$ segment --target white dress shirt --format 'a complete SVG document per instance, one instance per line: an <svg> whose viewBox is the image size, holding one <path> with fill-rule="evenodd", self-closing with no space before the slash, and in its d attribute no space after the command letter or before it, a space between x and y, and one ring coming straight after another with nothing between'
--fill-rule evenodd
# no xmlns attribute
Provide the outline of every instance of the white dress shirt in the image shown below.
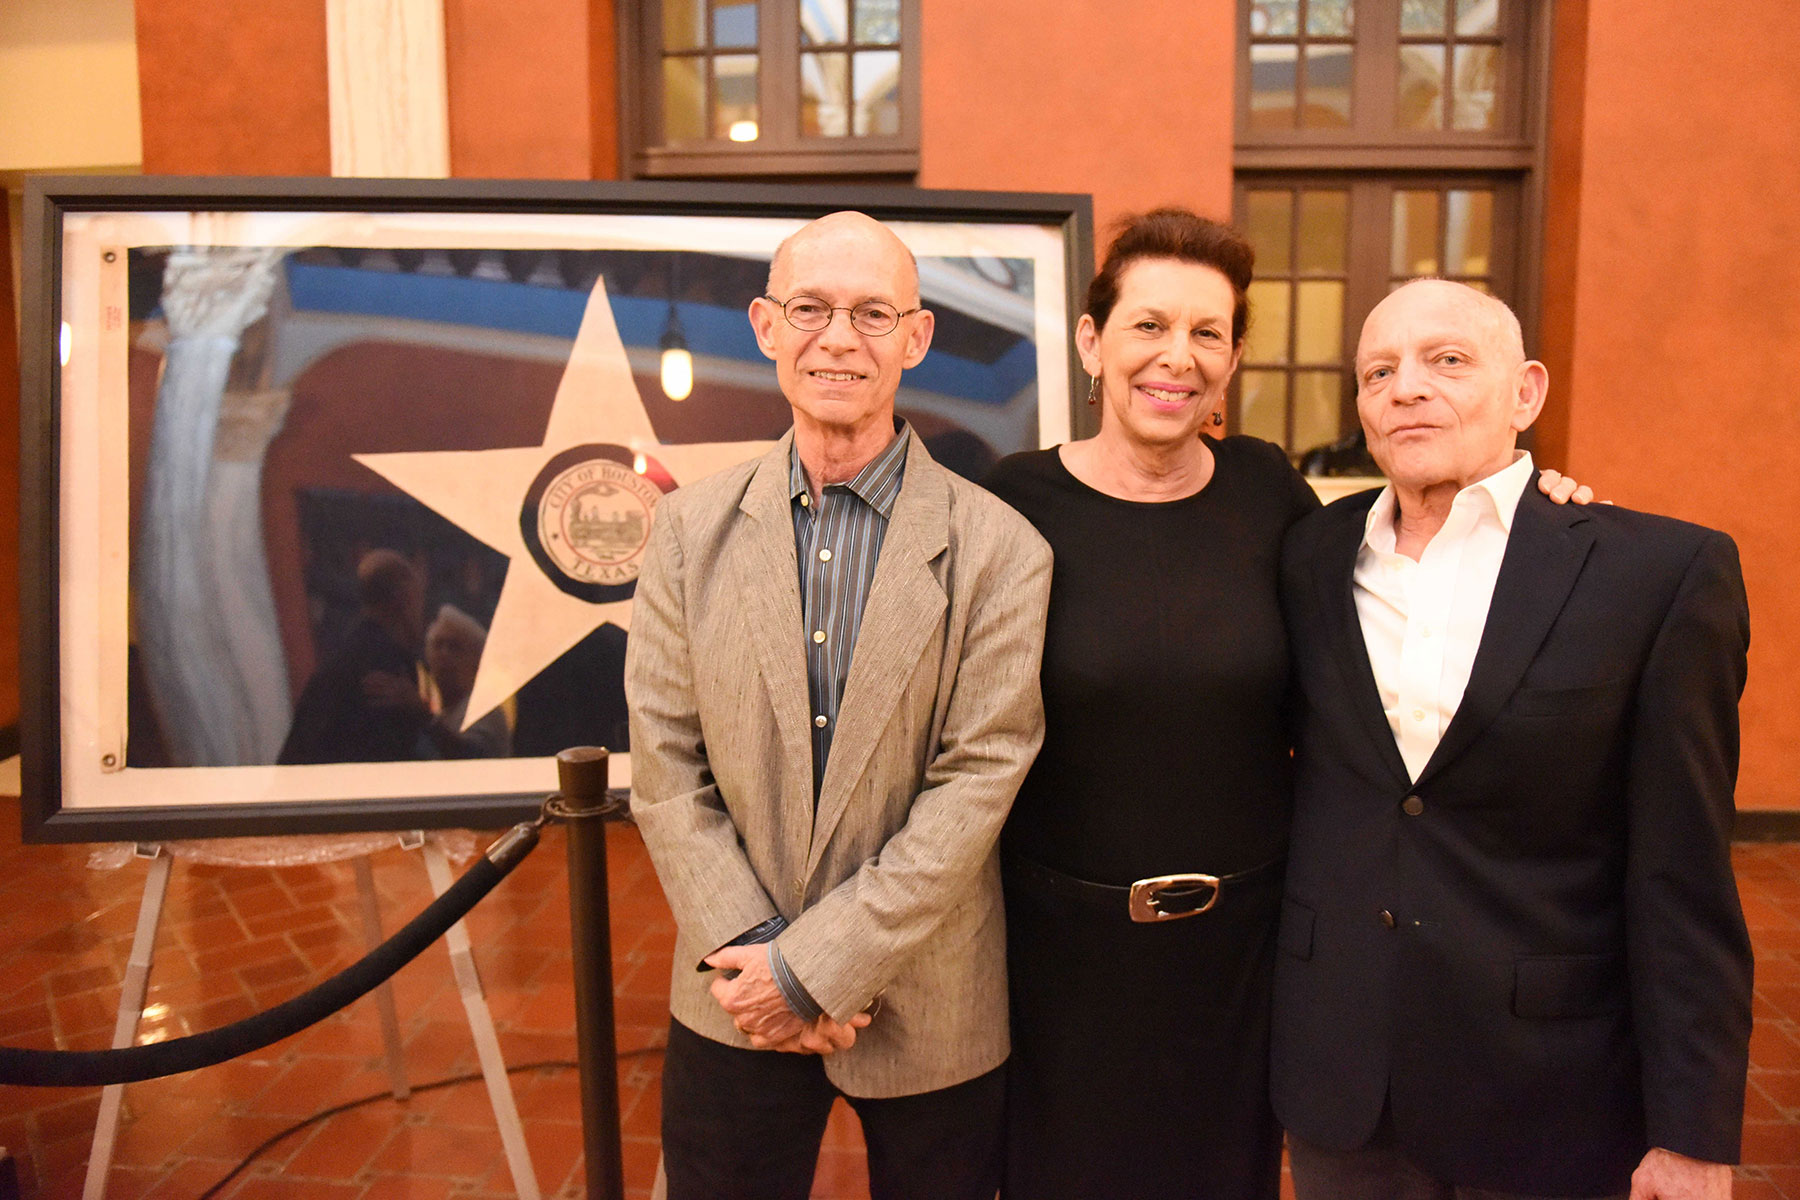
<svg viewBox="0 0 1800 1200"><path fill-rule="evenodd" d="M1447 519L1416 561L1396 552L1396 498L1390 485L1381 492L1369 512L1353 575L1354 600L1382 705L1411 779L1418 779L1461 702L1478 648L1518 502L1535 471L1528 451L1516 451L1513 464L1458 492Z"/></svg>

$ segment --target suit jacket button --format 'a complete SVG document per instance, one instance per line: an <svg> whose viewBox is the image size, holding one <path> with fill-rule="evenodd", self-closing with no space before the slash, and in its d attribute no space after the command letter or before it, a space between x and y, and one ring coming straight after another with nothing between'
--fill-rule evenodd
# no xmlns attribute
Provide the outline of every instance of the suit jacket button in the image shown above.
<svg viewBox="0 0 1800 1200"><path fill-rule="evenodd" d="M1396 929L1396 920L1391 911L1385 909L1380 911L1379 918L1383 926L1389 929Z"/></svg>
<svg viewBox="0 0 1800 1200"><path fill-rule="evenodd" d="M1401 806L1404 813L1410 816L1417 816L1423 813L1425 806L1423 800L1418 795L1408 795Z"/></svg>

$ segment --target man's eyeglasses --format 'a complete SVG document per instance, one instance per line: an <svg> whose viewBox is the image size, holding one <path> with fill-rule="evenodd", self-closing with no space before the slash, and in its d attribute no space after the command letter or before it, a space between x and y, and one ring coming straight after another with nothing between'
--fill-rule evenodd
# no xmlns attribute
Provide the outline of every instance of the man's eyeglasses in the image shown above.
<svg viewBox="0 0 1800 1200"><path fill-rule="evenodd" d="M902 312L889 304L879 301L867 301L852 307L831 306L820 298L799 294L784 302L766 294L765 299L780 306L788 323L802 332L816 332L827 328L837 310L848 312L853 328L866 335L882 336L892 333L902 317L921 310L917 307Z"/></svg>

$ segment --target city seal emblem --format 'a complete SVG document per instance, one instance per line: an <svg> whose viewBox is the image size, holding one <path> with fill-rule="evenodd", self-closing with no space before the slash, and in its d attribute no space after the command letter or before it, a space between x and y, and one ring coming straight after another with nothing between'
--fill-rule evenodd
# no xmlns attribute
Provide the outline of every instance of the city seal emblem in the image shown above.
<svg viewBox="0 0 1800 1200"><path fill-rule="evenodd" d="M635 470L633 452L615 445L592 444L569 448L555 456L543 467L528 490L520 514L521 532L536 564L561 591L594 604L622 601L632 598L657 503L675 485L659 467L653 472Z"/></svg>

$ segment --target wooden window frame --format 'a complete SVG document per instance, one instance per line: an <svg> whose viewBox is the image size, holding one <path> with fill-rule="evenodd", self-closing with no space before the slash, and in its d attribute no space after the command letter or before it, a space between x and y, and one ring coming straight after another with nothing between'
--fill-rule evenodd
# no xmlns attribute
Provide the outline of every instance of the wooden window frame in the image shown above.
<svg viewBox="0 0 1800 1200"><path fill-rule="evenodd" d="M1346 430L1356 428L1354 354L1364 315L1385 296L1398 277L1391 271L1391 197L1395 190L1486 189L1494 193L1493 237L1486 279L1497 296L1518 296L1528 263L1521 252L1526 232L1522 219L1527 201L1527 181L1516 172L1314 171L1239 171L1234 180L1233 210L1241 224L1249 191L1341 190L1348 193L1347 240L1343 274L1307 275L1292 269L1280 275L1256 275L1256 282L1342 279L1345 286L1342 317L1340 373L1343 383L1339 425ZM1297 335L1291 310L1286 362L1241 362L1239 371L1280 371L1289 377L1286 441L1293 435L1293 378L1297 372L1322 369L1326 364L1296 361L1293 351ZM1231 421L1238 422L1242 391L1235 380L1229 400ZM1447 210L1440 206L1438 239L1441 247ZM1299 239L1297 214L1290 225L1290 238ZM1290 244L1290 262L1298 262L1297 244ZM1289 444L1290 453L1310 449ZM1458 276L1439 270L1447 279Z"/></svg>
<svg viewBox="0 0 1800 1200"><path fill-rule="evenodd" d="M909 180L919 169L920 68L921 22L918 0L900 0L900 129L892 136L804 137L800 135L800 0L759 0L757 47L723 51L758 55L758 140L743 144L716 137L670 145L661 144L662 57L660 0L624 0L617 8L621 171L625 178L709 178L757 176Z"/></svg>

